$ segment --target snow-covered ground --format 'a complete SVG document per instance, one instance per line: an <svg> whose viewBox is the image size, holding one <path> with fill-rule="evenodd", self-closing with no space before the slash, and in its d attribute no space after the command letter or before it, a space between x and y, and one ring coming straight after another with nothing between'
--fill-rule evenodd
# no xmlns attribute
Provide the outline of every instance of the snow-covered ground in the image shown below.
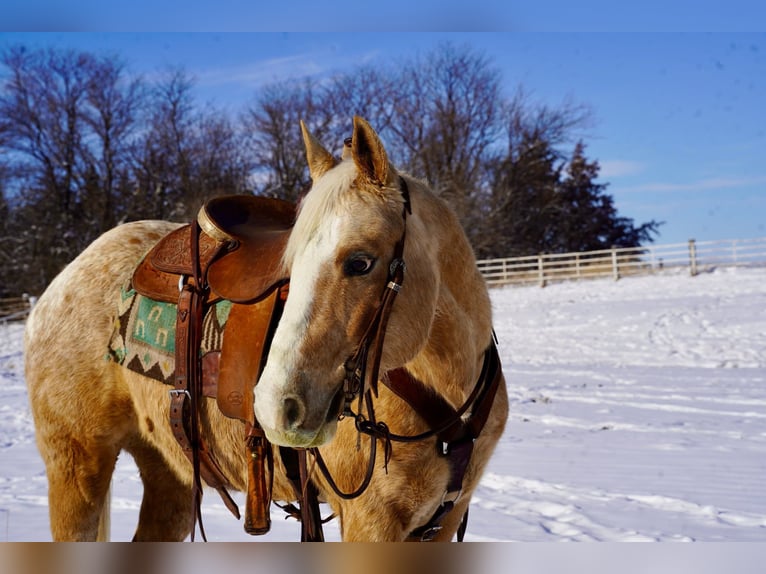
<svg viewBox="0 0 766 574"><path fill-rule="evenodd" d="M467 537L468 541L643 540L766 541L766 268L750 269L721 269L692 278L680 273L636 278L492 290L496 328L511 400L511 413L505 434L473 501ZM22 324L0 325L0 541L49 541L45 471L36 449L23 374ZM127 455L120 459L113 484L113 540L130 540L137 519L141 487L134 465ZM251 540L212 494L206 497L204 518L210 540ZM262 540L298 540L299 528L275 507L273 530ZM327 526L327 539L338 539L337 526Z"/></svg>

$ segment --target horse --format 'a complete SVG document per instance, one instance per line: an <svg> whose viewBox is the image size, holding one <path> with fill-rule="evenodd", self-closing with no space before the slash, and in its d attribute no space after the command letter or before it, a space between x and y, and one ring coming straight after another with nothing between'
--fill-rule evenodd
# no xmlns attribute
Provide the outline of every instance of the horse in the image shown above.
<svg viewBox="0 0 766 574"><path fill-rule="evenodd" d="M255 415L271 444L308 451L311 483L338 518L343 541L405 541L442 510L429 539L451 541L464 521L472 494L507 423L508 397L501 371L496 374L494 387L479 404L476 390L494 345L488 289L476 266L473 251L453 210L423 182L394 168L376 131L362 118L354 116L352 137L340 159L329 152L300 122L312 186L301 203L281 261L291 286L259 379L253 376ZM51 282L32 311L25 329L25 370L38 447L45 464L49 486L50 527L54 541L103 540L107 532L110 481L119 453L130 453L139 470L144 489L134 541L182 541L193 531L193 468L169 429L167 387L105 358L107 343L114 330L120 292L146 251L181 224L162 221L141 221L122 224L97 238ZM418 388L451 408L455 418L444 425L453 427L482 409L482 429L470 438L458 486L454 487L454 464L427 416L417 409L391 382L398 378L403 389ZM199 406L209 445L232 489L246 490L247 460L242 446L243 422L223 416L208 398ZM293 502L296 496L280 457L273 457L273 501Z"/></svg>

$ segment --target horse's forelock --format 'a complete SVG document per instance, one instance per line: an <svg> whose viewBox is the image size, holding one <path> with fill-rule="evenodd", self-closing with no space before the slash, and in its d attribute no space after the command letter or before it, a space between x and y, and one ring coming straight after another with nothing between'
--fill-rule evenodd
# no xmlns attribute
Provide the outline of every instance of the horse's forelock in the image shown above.
<svg viewBox="0 0 766 574"><path fill-rule="evenodd" d="M285 269L289 271L295 258L305 245L315 237L322 225L338 216L351 210L354 202L370 200L370 205L380 204L381 197L385 197L385 189L379 194L370 193L366 190L360 189L355 185L358 175L355 165L349 161L344 161L317 181L301 202L295 224L286 247L283 262ZM393 196L399 202L398 194Z"/></svg>

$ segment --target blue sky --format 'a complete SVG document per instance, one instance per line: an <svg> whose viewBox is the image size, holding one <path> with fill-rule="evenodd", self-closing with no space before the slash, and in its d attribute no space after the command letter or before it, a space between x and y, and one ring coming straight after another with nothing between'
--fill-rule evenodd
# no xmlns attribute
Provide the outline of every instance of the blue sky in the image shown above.
<svg viewBox="0 0 766 574"><path fill-rule="evenodd" d="M665 221L658 243L766 236L766 33L741 31L747 22L735 19L727 28L734 32L648 33L601 32L399 33L382 32L250 33L1 33L0 49L16 42L36 47L51 45L120 55L133 71L150 74L165 66L183 66L197 78L199 99L238 109L252 98L259 86L277 79L317 76L351 68L363 62L387 62L435 49L443 40L469 45L484 53L500 71L509 94L521 84L533 99L553 106L567 99L592 107L594 122L583 134L588 156L601 162L601 181L607 182L621 214L639 223L651 219ZM692 18L690 28L705 27Z"/></svg>

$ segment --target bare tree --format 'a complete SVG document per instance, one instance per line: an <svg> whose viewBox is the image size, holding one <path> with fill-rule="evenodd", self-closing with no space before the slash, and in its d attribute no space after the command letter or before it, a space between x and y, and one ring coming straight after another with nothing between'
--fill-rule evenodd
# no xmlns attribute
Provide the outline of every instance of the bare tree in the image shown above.
<svg viewBox="0 0 766 574"><path fill-rule="evenodd" d="M184 221L193 217L202 203L210 197L224 193L241 193L249 190L248 177L253 163L246 157L243 134L235 128L228 117L211 106L206 106L201 112L194 99L194 81L185 70L179 68L168 70L151 91L145 111L145 129L133 145L133 166L134 188L128 218L158 218Z"/></svg>
<svg viewBox="0 0 766 574"><path fill-rule="evenodd" d="M24 240L26 261L40 272L36 279L44 284L58 272L63 264L82 250L102 228L97 224L104 212L92 213L86 197L87 182L93 172L91 158L95 155L91 147L95 134L90 131L86 118L89 112L89 91L92 87L91 74L95 68L109 66L109 59L100 60L89 53L49 49L30 51L22 47L13 47L2 53L2 63L8 72L0 95L0 129L4 151L13 163L13 180L8 190L14 210L12 237Z"/></svg>
<svg viewBox="0 0 766 574"><path fill-rule="evenodd" d="M13 216L6 226L8 235L15 241L22 241L24 253L18 257L34 270L28 289L40 289L72 258L102 232L116 223L120 214L121 198L128 186L127 150L135 130L141 89L141 80L130 80L124 67L116 58L66 50L28 50L23 47L11 47L0 56L7 73L0 94L0 148L7 164L4 192ZM25 275L13 274L14 281L23 282Z"/></svg>
<svg viewBox="0 0 766 574"><path fill-rule="evenodd" d="M303 119L321 139L328 131L329 117L319 108L317 95L309 81L297 84L279 83L267 86L244 112L242 121L247 131L249 146L255 168L253 178L256 194L282 198L295 201L307 190L310 184L298 122Z"/></svg>
<svg viewBox="0 0 766 574"><path fill-rule="evenodd" d="M128 218L146 218L171 219L180 217L188 211L184 201L185 192L189 187L191 178L190 143L193 120L193 81L185 71L179 68L166 71L162 79L150 89L145 111L146 129L132 147L136 190Z"/></svg>
<svg viewBox="0 0 766 574"><path fill-rule="evenodd" d="M93 60L91 55L69 51L29 51L22 47L14 47L4 53L2 61L9 72L0 101L0 131L4 132L5 147L19 154L17 161L35 166L33 185L50 200L57 213L69 219L75 214L77 205L77 190L82 181L83 111L87 95L88 81L86 70L90 68Z"/></svg>
<svg viewBox="0 0 766 574"><path fill-rule="evenodd" d="M263 88L235 120L210 105L200 106L194 98L194 79L181 68L169 69L155 83L132 77L120 59L70 51L9 48L0 57L5 70L0 96L0 273L16 282L0 285L0 292L40 291L59 269L105 229L123 221L148 217L188 221L207 198L224 193L254 193L297 200L310 186L298 121L304 120L315 135L338 154L351 128L350 116L360 114L376 126L395 164L426 180L456 210L479 256L507 256L588 244L589 238L574 233L582 228L610 241L650 241L658 222L634 226L632 220L618 216L604 183L597 182L598 164L585 158L583 145L572 147L589 125L591 110L567 100L556 106L534 104L521 88L511 95L504 92L502 78L490 59L471 47L445 44L425 55L387 64L365 65L329 77L277 83ZM573 215L598 221L598 226L581 226ZM589 209L575 209L585 202Z"/></svg>
<svg viewBox="0 0 766 574"><path fill-rule="evenodd" d="M395 84L401 88L395 92L394 112L391 122L391 130L397 137L397 143L406 149L404 164L414 173L425 176L432 186L451 203L466 227L471 228L477 212L477 202L484 184L484 167L491 155L501 133L500 110L502 99L500 75L485 56L469 48L445 44L433 52L402 67Z"/></svg>
<svg viewBox="0 0 766 574"><path fill-rule="evenodd" d="M323 83L323 88L320 94L318 105L322 113L311 114L322 118L316 133L330 144L340 148L344 139L350 135L352 130L351 116L360 115L374 124L377 132L385 139L391 132L391 123L394 116L397 92L402 86L398 85L398 78L392 69L378 65L363 65L348 73L336 74ZM402 158L394 158L397 162Z"/></svg>
<svg viewBox="0 0 766 574"><path fill-rule="evenodd" d="M90 196L84 199L90 206L90 211L97 216L100 233L110 228L125 216L127 208L122 197L130 192L129 169L131 143L139 126L139 113L145 97L145 82L140 78L128 78L123 64L119 60L103 59L93 62L86 97L89 105L84 115L84 120L93 135L94 142L85 150L88 173L85 191Z"/></svg>

